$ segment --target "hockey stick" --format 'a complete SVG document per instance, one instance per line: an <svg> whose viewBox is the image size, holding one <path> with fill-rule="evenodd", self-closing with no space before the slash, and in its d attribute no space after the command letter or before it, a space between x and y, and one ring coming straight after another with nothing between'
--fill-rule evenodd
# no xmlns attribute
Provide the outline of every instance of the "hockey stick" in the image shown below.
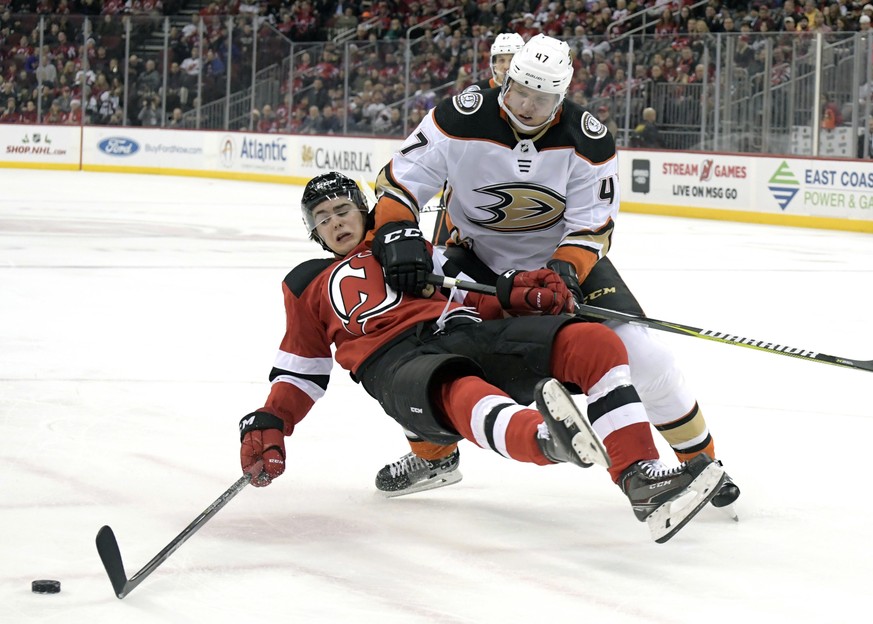
<svg viewBox="0 0 873 624"><path fill-rule="evenodd" d="M643 317L584 304L576 306L576 314L580 316L624 322L633 325L643 326L672 333L704 339L716 342L759 350L800 359L814 361L837 366L873 372L873 360L855 360L824 354L809 350L744 337L719 331L703 329L678 323L663 321L648 317ZM428 283L447 288L456 288L476 293L492 295L496 294L496 288L488 285L432 274L427 277Z"/></svg>
<svg viewBox="0 0 873 624"><path fill-rule="evenodd" d="M249 483L251 478L249 474L245 474L221 495L147 564L129 579L127 579L119 547L115 536L110 526L103 526L98 532L96 539L97 549L117 597L121 600L127 595L152 573L198 530L244 488Z"/></svg>

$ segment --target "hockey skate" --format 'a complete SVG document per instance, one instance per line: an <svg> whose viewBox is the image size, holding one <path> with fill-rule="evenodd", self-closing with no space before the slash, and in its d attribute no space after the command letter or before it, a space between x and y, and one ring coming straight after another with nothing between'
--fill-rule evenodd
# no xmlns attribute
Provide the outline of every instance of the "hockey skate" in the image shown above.
<svg viewBox="0 0 873 624"><path fill-rule="evenodd" d="M454 484L462 480L462 475L458 469L459 465L459 452L456 448L453 453L443 458L434 460L425 460L410 452L396 461L383 467L377 474L375 482L376 488L386 497L396 497L438 488Z"/></svg>
<svg viewBox="0 0 873 624"><path fill-rule="evenodd" d="M735 508L733 504L740 495L740 489L726 472L724 481L712 499L711 504L722 511L735 521L739 521ZM719 466L723 466L720 460L716 460Z"/></svg>
<svg viewBox="0 0 873 624"><path fill-rule="evenodd" d="M726 475L721 465L703 453L675 468L668 468L659 460L646 460L635 463L622 474L619 483L622 490L628 497L638 520L647 522L653 539L658 543L666 542L700 511L718 493L724 482Z"/></svg>
<svg viewBox="0 0 873 624"><path fill-rule="evenodd" d="M538 436L538 443L544 455L553 462L569 462L586 468L596 463L607 468L611 466L611 461L603 444L562 384L554 379L550 378L541 381L536 385L535 393L537 409L543 417L545 427L541 426Z"/></svg>

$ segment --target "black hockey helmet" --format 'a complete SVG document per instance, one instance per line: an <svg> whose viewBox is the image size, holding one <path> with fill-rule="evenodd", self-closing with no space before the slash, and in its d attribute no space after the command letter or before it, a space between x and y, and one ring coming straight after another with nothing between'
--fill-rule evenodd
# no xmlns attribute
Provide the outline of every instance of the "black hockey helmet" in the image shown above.
<svg viewBox="0 0 873 624"><path fill-rule="evenodd" d="M326 250L331 251L315 233L316 224L313 214L314 209L324 201L342 197L348 198L353 203L366 215L369 209L365 198L356 182L340 173L333 171L311 179L307 184L302 195L301 208L304 222L311 240L318 242Z"/></svg>

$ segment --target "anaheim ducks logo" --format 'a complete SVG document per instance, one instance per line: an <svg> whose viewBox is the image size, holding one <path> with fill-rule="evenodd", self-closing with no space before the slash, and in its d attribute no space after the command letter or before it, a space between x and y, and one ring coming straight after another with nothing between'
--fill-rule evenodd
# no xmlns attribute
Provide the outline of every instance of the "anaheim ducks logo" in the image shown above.
<svg viewBox="0 0 873 624"><path fill-rule="evenodd" d="M470 218L470 221L488 229L501 232L516 232L542 230L550 228L562 220L566 202L563 196L546 187L534 184L515 183L494 185L477 189L477 192L484 193L498 198L499 202L486 206L477 206L476 208L491 213L491 217L480 219Z"/></svg>
<svg viewBox="0 0 873 624"><path fill-rule="evenodd" d="M477 91L465 91L454 97L452 101L457 111L465 115L469 115L475 113L480 107L483 101L483 97L481 93Z"/></svg>
<svg viewBox="0 0 873 624"><path fill-rule="evenodd" d="M393 308L400 303L401 295L387 286L382 276L382 270L370 252L364 252L351 257L340 264L333 270L329 279L329 296L332 308L349 333L361 336L367 333L366 324L368 320Z"/></svg>
<svg viewBox="0 0 873 624"><path fill-rule="evenodd" d="M604 137L607 132L607 128L595 117L588 112L584 112L581 121L581 128L584 134L590 138L597 139Z"/></svg>

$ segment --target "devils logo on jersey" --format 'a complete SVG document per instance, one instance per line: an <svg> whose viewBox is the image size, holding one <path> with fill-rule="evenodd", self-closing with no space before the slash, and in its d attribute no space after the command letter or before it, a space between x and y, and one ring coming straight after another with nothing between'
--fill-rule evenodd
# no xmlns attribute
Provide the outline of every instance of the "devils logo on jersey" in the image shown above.
<svg viewBox="0 0 873 624"><path fill-rule="evenodd" d="M562 220L566 202L563 196L551 189L537 184L521 183L506 183L479 188L475 191L497 197L499 201L493 205L475 207L492 214L489 218L477 219L468 216L470 221L488 229L503 232L514 232L544 230L552 227Z"/></svg>
<svg viewBox="0 0 873 624"><path fill-rule="evenodd" d="M333 310L342 321L345 328L350 334L363 335L367 333L366 322L370 319L398 305L401 299L401 295L388 287L382 278L382 268L369 252L363 252L350 257L338 265L332 272L329 279L329 297ZM378 279L368 278L369 272L378 272Z"/></svg>

